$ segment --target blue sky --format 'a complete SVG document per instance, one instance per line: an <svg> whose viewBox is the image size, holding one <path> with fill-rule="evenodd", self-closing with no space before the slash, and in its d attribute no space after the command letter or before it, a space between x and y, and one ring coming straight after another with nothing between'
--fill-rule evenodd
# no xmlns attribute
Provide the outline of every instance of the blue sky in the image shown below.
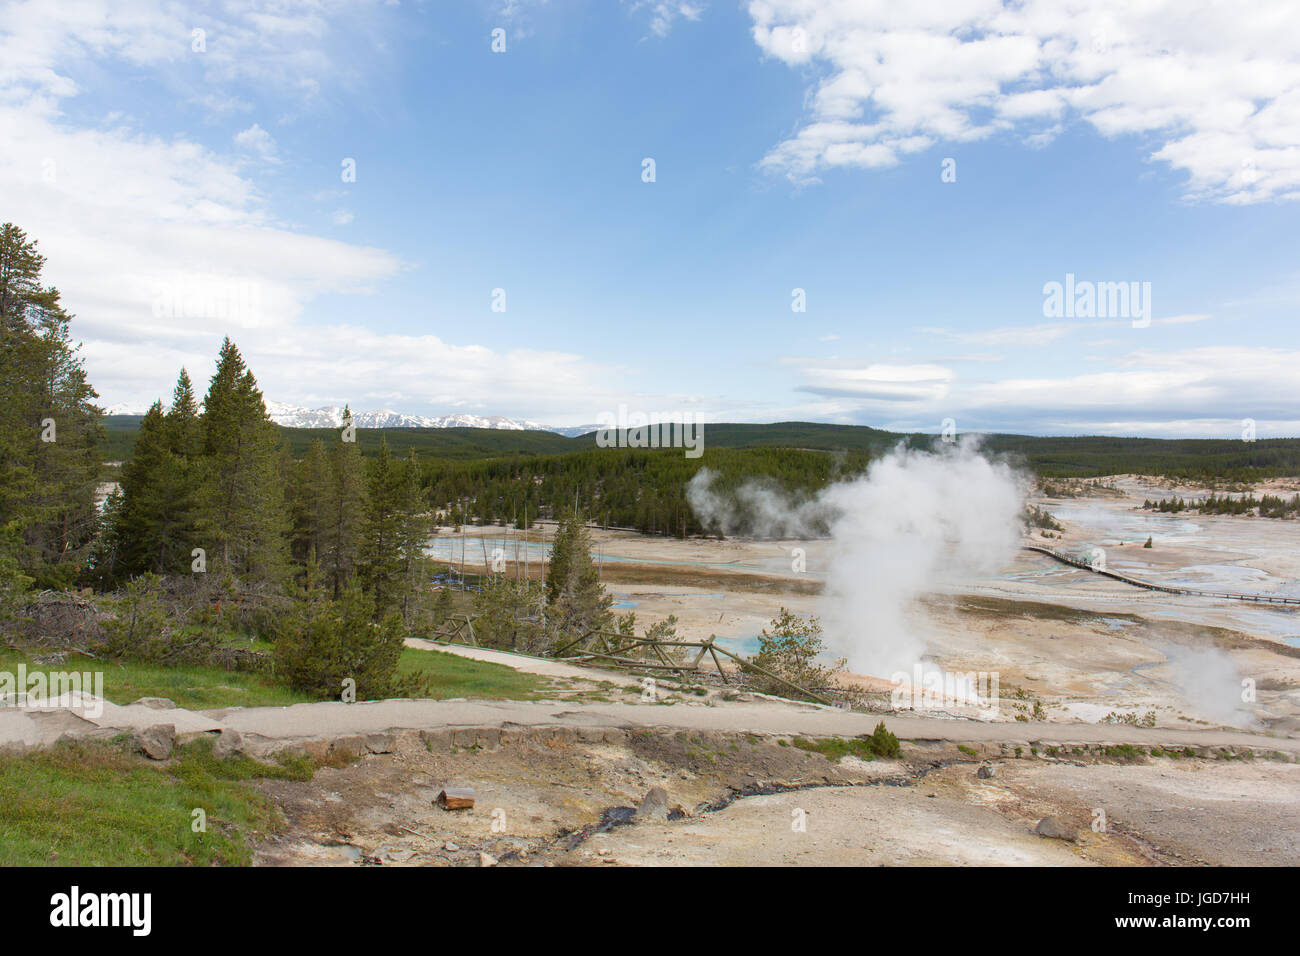
<svg viewBox="0 0 1300 956"><path fill-rule="evenodd" d="M1300 434L1297 225L1300 141L1300 16L1290 4L1155 5L1140 16L1121 3L1084 4L1067 16L1054 4L965 0L920 14L873 2L527 2L492 3L258 2L100 4L91 0L73 10L0 2L0 119L8 128L1 212L42 242L104 403L135 409L168 392L181 365L204 382L223 334L236 339L270 399L297 404L506 415L558 425L584 424L617 407L727 421L819 420L934 431L950 416L961 430L1237 437L1249 417L1262 437ZM1150 283L1152 318L1045 316L1044 284L1078 280ZM792 289L805 290L806 312L791 311ZM341 181L341 162L356 160L356 182ZM504 30L506 52L491 51L493 29ZM655 182L641 180L644 158L655 160ZM491 310L494 288L505 290L505 312Z"/></svg>

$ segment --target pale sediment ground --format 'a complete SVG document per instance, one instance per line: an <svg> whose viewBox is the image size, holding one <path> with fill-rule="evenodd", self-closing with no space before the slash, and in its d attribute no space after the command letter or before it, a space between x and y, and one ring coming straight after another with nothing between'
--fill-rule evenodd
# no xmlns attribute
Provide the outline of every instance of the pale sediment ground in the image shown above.
<svg viewBox="0 0 1300 956"><path fill-rule="evenodd" d="M909 623L926 636L927 658L948 672L996 672L1002 700L996 723L921 722L906 713L884 717L904 741L904 762L838 763L764 742L732 766L732 744L660 727L632 746L554 747L526 756L433 756L427 779L483 784L489 799L528 825L511 839L488 835L486 816L451 817L396 795L400 784L385 792L427 839L376 829L394 810L374 807L366 821L337 824L369 853L409 862L458 863L472 846L516 862L658 864L1223 865L1300 863L1300 767L1294 760L1300 710L1300 609L1149 592L1023 551L991 577L940 582L910 610ZM597 529L592 533L606 585L641 629L673 613L683 639L719 638L743 650L782 606L805 615L820 612L824 569L836 555L833 541L679 540ZM1143 498L1203 496L1211 490L1120 475L1111 493L1036 501L1065 525L1060 538L1033 533L1025 538L1070 553L1101 546L1109 567L1159 583L1257 593L1300 595L1300 522L1142 511ZM650 785L662 785L690 814L597 832L572 849L556 843L555 833L594 825L610 806L634 806ZM1126 757L1125 743L1108 756L1104 739L1154 742L1169 729L1198 742L1199 758ZM1277 759L1205 759L1221 725L1248 730L1261 753L1277 746ZM741 705L691 706L705 735L762 724ZM297 844L288 837L264 862L293 861L316 852L326 831L311 806ZM1059 842L1034 835L1034 823L1050 813L1078 838ZM1155 718L1155 732L1103 722L1108 714ZM845 682L879 692L892 686L881 675L850 675ZM719 791L755 791L721 807L704 807ZM1272 482L1255 493L1295 494L1298 482ZM809 712L803 734L838 719ZM1045 720L1014 721L1039 701ZM503 538L501 529L469 530L467 537ZM319 802L309 785L279 785ZM1085 740L1087 753L1050 743ZM341 804L350 802L347 778L340 776ZM996 769L989 779L975 776L981 762ZM365 802L363 777L357 777L356 801ZM770 782L798 788L766 793ZM807 571L794 570L798 547ZM442 848L448 832L459 850ZM807 827L792 828L798 810Z"/></svg>
<svg viewBox="0 0 1300 956"><path fill-rule="evenodd" d="M1228 725L1290 733L1300 729L1300 606L1265 605L1144 590L1055 562L1047 556L1022 551L998 574L983 578L942 582L910 611L909 625L925 636L929 658L949 672L997 672L1002 694L1021 689L1043 701L1048 720L1102 720L1108 713L1148 715L1167 726ZM697 641L714 634L733 650L752 652L756 635L784 607L805 615L822 610L823 571L836 556L835 543L829 540L675 539L596 529L591 533L607 587L625 609L636 613L639 630L671 614L677 617L680 638ZM1149 479L1122 476L1108 481L1115 489L1087 497L1035 500L1066 526L1060 539L1033 532L1025 540L1076 554L1094 546L1105 549L1107 566L1155 582L1256 593L1300 595L1300 521L1143 512L1143 499L1204 497L1212 490L1189 485L1162 489ZM1288 494L1300 482L1275 480L1257 488L1255 493ZM879 690L884 674L846 681ZM1241 701L1243 680L1253 682L1254 701ZM468 529L491 538L504 537L500 529ZM800 548L804 572L792 570Z"/></svg>
<svg viewBox="0 0 1300 956"><path fill-rule="evenodd" d="M840 761L752 734L649 729L599 737L519 737L485 749L404 742L344 768L320 770L311 782L269 781L259 784L286 812L290 829L258 847L259 864L477 865L482 852L506 865L1062 865L1294 865L1300 861L1300 765L1265 759L1144 758L1120 763L1094 751L1017 756L1005 747L983 744L963 749L937 742L908 741L901 760ZM436 807L436 795L445 786L469 787L477 798L473 810L450 812ZM1036 827L1046 816L1058 819L1064 840L1039 836ZM633 814L654 787L663 791L658 813Z"/></svg>

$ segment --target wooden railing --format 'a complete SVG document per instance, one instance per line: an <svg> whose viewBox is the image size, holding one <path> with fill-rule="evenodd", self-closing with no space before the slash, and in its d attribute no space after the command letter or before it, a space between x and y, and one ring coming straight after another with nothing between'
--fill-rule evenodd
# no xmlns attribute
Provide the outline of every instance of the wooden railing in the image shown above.
<svg viewBox="0 0 1300 956"><path fill-rule="evenodd" d="M1137 578L1103 567L1097 567L1085 559L1054 550L1045 546L1025 545L1023 549L1047 555L1062 563L1105 576L1140 588L1167 593L1211 597L1271 604L1300 605L1300 597L1290 597L1274 595L1216 591L1159 584Z"/></svg>

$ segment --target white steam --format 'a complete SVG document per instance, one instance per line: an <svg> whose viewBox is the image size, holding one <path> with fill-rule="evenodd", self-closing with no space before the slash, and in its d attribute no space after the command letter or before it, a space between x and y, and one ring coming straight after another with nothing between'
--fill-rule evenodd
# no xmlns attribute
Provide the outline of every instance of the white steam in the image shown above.
<svg viewBox="0 0 1300 956"><path fill-rule="evenodd" d="M1254 714L1243 704L1241 675L1231 656L1221 649L1211 647L1199 648L1171 645L1162 649L1169 659L1163 669L1193 711L1200 716L1223 725L1244 728L1252 726L1255 722Z"/></svg>
<svg viewBox="0 0 1300 956"><path fill-rule="evenodd" d="M850 671L888 677L912 670L923 659L929 640L915 599L964 577L995 572L1013 560L1021 535L1025 482L1008 465L984 458L971 441L930 452L899 448L873 463L865 475L830 486L804 502L789 502L774 488L748 483L734 495L739 507L712 490L714 476L702 470L688 486L688 500L703 523L734 531L743 515L747 532L761 536L795 537L826 528L832 540L820 613L829 649L848 659Z"/></svg>

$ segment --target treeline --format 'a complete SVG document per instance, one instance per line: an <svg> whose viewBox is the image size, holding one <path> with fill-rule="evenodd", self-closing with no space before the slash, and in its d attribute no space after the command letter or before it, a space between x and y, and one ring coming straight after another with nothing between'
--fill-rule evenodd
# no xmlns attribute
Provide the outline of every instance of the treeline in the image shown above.
<svg viewBox="0 0 1300 956"><path fill-rule="evenodd" d="M713 474L712 491L727 498L745 481L763 480L787 494L798 495L817 490L839 477L860 471L870 461L864 452L840 455L793 449L710 449L702 459L687 459L680 449L623 449L598 449L561 455L511 458L474 462L421 460L421 487L445 524L498 524L527 529L540 517L551 518L578 509L599 525L681 537L710 533L687 501L688 484L705 462Z"/></svg>
<svg viewBox="0 0 1300 956"><path fill-rule="evenodd" d="M1252 494L1237 496L1211 494L1208 498L1198 502L1188 502L1176 496L1156 501L1144 501L1143 509L1163 513L1179 513L1186 510L1192 510L1199 514L1220 515L1255 515L1268 518L1291 518L1300 517L1300 493L1289 499L1279 496L1265 494L1257 498Z"/></svg>
<svg viewBox="0 0 1300 956"><path fill-rule="evenodd" d="M336 599L354 585L373 601L376 619L396 609L409 613L409 594L431 525L418 491L418 475L413 458L397 462L382 439L376 456L364 461L347 428L337 430L329 443L315 438L302 459L295 462L280 445L279 432L268 417L261 391L234 343L226 339L200 412L187 371L182 369L168 411L156 401L145 416L130 460L123 465L120 487L106 501L103 541L94 568L102 587L113 587L142 573L162 575L206 574L308 594L320 588Z"/></svg>
<svg viewBox="0 0 1300 956"><path fill-rule="evenodd" d="M1042 478L1088 478L1120 474L1140 474L1199 480L1224 479L1249 483L1267 478L1300 475L1300 439L1159 439L1094 436L1053 437L990 434L983 437L982 447L992 454L1003 455ZM381 433L401 455L412 448L422 457L452 458L464 461L596 452L594 434L569 439L549 432L459 428L357 430L364 456L376 454ZM705 454L710 456L719 449L766 449L805 450L866 457L878 456L901 443L916 448L931 447L937 439L932 435L894 433L863 426L787 422L768 424L708 424L703 427ZM135 426L128 416L109 418L104 457L111 462L127 457ZM303 455L313 438L326 436L324 430L283 428L282 441L295 457ZM613 456L626 449L602 449Z"/></svg>
<svg viewBox="0 0 1300 956"><path fill-rule="evenodd" d="M1008 455L1043 478L1083 478L1125 474L1139 474L1191 480L1223 479L1248 483L1267 478L1300 475L1300 438L1266 439L1249 442L1238 439L1158 439L1091 436L1049 437L994 434L985 437L982 447L991 453Z"/></svg>

